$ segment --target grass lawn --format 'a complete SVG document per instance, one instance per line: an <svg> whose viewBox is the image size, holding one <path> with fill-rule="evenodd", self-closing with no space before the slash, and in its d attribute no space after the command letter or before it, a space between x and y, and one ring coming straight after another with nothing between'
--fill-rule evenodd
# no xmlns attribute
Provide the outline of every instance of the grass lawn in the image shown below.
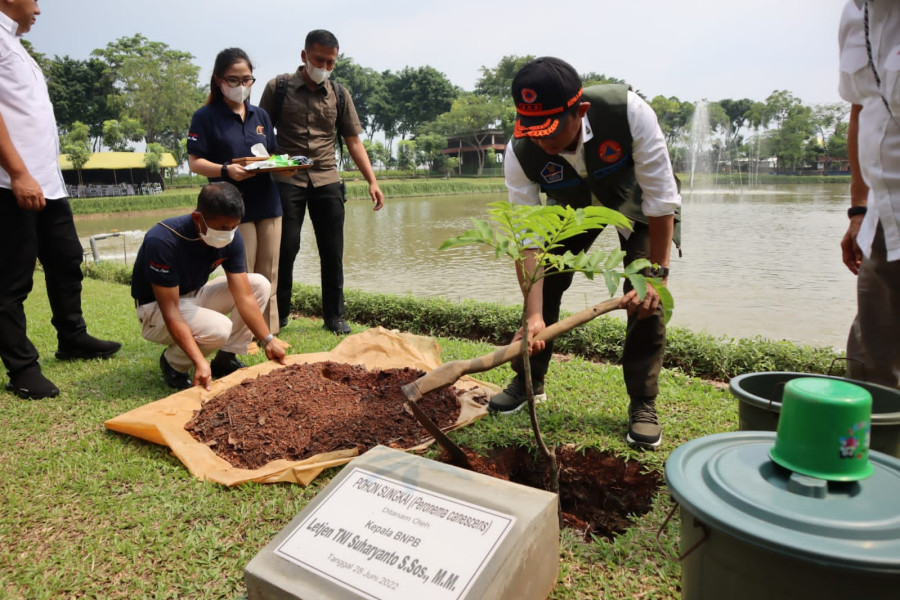
<svg viewBox="0 0 900 600"><path fill-rule="evenodd" d="M41 353L44 373L63 390L58 399L27 402L0 390L0 494L0 598L244 598L243 568L328 482L337 470L327 471L308 487L289 484L250 484L232 488L197 481L166 448L105 430L103 421L169 394L157 367L161 347L142 340L127 286L86 279L84 285L85 316L92 335L123 341L123 349L109 361L61 362L52 357L57 345L41 273L36 273L34 290L26 305L29 335ZM670 451L692 438L737 428L737 403L725 389L672 371L662 372L659 408L665 438L659 451L642 453L631 449L624 443L626 400L620 368L574 358L553 364L546 388L551 400L538 406L543 430L549 442L610 451L643 461L648 469L661 470ZM673 503L664 491L656 499L653 510L636 521L633 527L613 540L599 539L587 544L565 529L560 541L560 577L551 598L679 599L680 566L670 556L677 553L679 525L675 517L657 542L656 533ZM512 416L488 417L451 435L459 443L478 449L498 445L532 445L532 437L526 410ZM328 351L341 340L322 329L319 319L295 319L281 334L296 353ZM484 355L492 345L438 337L445 361ZM505 383L511 372L506 365L477 377L499 384ZM253 356L248 362L258 363L265 357Z"/></svg>

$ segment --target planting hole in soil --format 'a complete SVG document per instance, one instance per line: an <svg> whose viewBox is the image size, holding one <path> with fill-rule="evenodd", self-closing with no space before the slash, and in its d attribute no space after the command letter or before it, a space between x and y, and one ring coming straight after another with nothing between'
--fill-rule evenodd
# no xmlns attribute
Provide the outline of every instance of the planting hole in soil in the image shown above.
<svg viewBox="0 0 900 600"><path fill-rule="evenodd" d="M591 534L611 538L614 534L623 532L633 524L629 517L645 514L651 509L653 497L662 484L662 478L658 472L645 472L642 464L634 460L624 460L611 454L589 449L582 452L570 447L560 447L556 451L560 472L559 486L564 525L583 535L588 541ZM539 489L549 490L549 468L542 459L536 459L528 448L509 447L493 449L486 458L466 451L473 468L478 472ZM446 452L442 452L438 460L449 462Z"/></svg>

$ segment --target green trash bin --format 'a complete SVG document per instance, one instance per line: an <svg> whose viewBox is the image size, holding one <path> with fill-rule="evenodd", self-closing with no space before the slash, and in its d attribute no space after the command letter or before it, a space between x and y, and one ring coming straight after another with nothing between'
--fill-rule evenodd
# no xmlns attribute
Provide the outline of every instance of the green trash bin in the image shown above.
<svg viewBox="0 0 900 600"><path fill-rule="evenodd" d="M775 463L768 454L776 442L775 432L740 431L707 436L687 442L674 450L665 464L665 478L671 494L681 509L682 600L811 600L855 598L890 599L900 597L900 460L880 452L869 452L873 473L864 479L850 482L833 482L793 473Z"/></svg>
<svg viewBox="0 0 900 600"><path fill-rule="evenodd" d="M732 378L729 385L730 391L739 401L739 429L743 431L753 430L766 431L776 431L781 410L781 401L785 385L791 380L802 377L820 378L848 382L864 388L872 395L871 436L870 449L900 458L900 390L870 383L832 376L791 372L762 372L745 374Z"/></svg>

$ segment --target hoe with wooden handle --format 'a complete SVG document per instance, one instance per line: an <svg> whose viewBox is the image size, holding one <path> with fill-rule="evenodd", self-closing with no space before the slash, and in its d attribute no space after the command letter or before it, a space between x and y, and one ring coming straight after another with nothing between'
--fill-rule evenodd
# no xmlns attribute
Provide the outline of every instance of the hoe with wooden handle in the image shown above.
<svg viewBox="0 0 900 600"><path fill-rule="evenodd" d="M487 371L503 364L519 356L521 349L521 340L517 340L484 356L471 359L462 359L446 363L401 388L407 399L406 405L423 426L450 455L453 463L463 467L470 467L467 456L428 417L417 404L418 400L431 391L438 390L453 384L463 375ZM543 329L534 338L535 342L551 340L568 331L599 316L619 308L620 298L612 298L568 317Z"/></svg>

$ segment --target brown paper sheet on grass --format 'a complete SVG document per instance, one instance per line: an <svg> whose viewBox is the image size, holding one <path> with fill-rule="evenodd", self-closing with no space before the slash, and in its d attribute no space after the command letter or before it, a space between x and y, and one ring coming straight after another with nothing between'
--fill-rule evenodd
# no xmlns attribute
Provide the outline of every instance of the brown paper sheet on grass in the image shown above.
<svg viewBox="0 0 900 600"><path fill-rule="evenodd" d="M105 422L106 428L169 447L177 458L199 479L232 486L251 481L261 483L290 482L307 485L325 469L347 463L358 454L355 448L317 455L301 461L281 460L272 461L257 469L236 468L213 452L209 447L195 439L184 427L204 402L246 379L259 376L284 367L271 360L239 371L213 382L210 392L197 387L181 391L113 418ZM440 365L440 348L432 338L397 332L378 327L347 337L330 352L290 355L286 357L287 365L328 361L362 365L368 369L383 369L409 367L428 372ZM469 424L486 414L487 408L473 399L478 395L491 395L500 390L497 386L463 376L454 386L462 391L460 416L450 430ZM431 445L430 441L406 450L419 450Z"/></svg>

